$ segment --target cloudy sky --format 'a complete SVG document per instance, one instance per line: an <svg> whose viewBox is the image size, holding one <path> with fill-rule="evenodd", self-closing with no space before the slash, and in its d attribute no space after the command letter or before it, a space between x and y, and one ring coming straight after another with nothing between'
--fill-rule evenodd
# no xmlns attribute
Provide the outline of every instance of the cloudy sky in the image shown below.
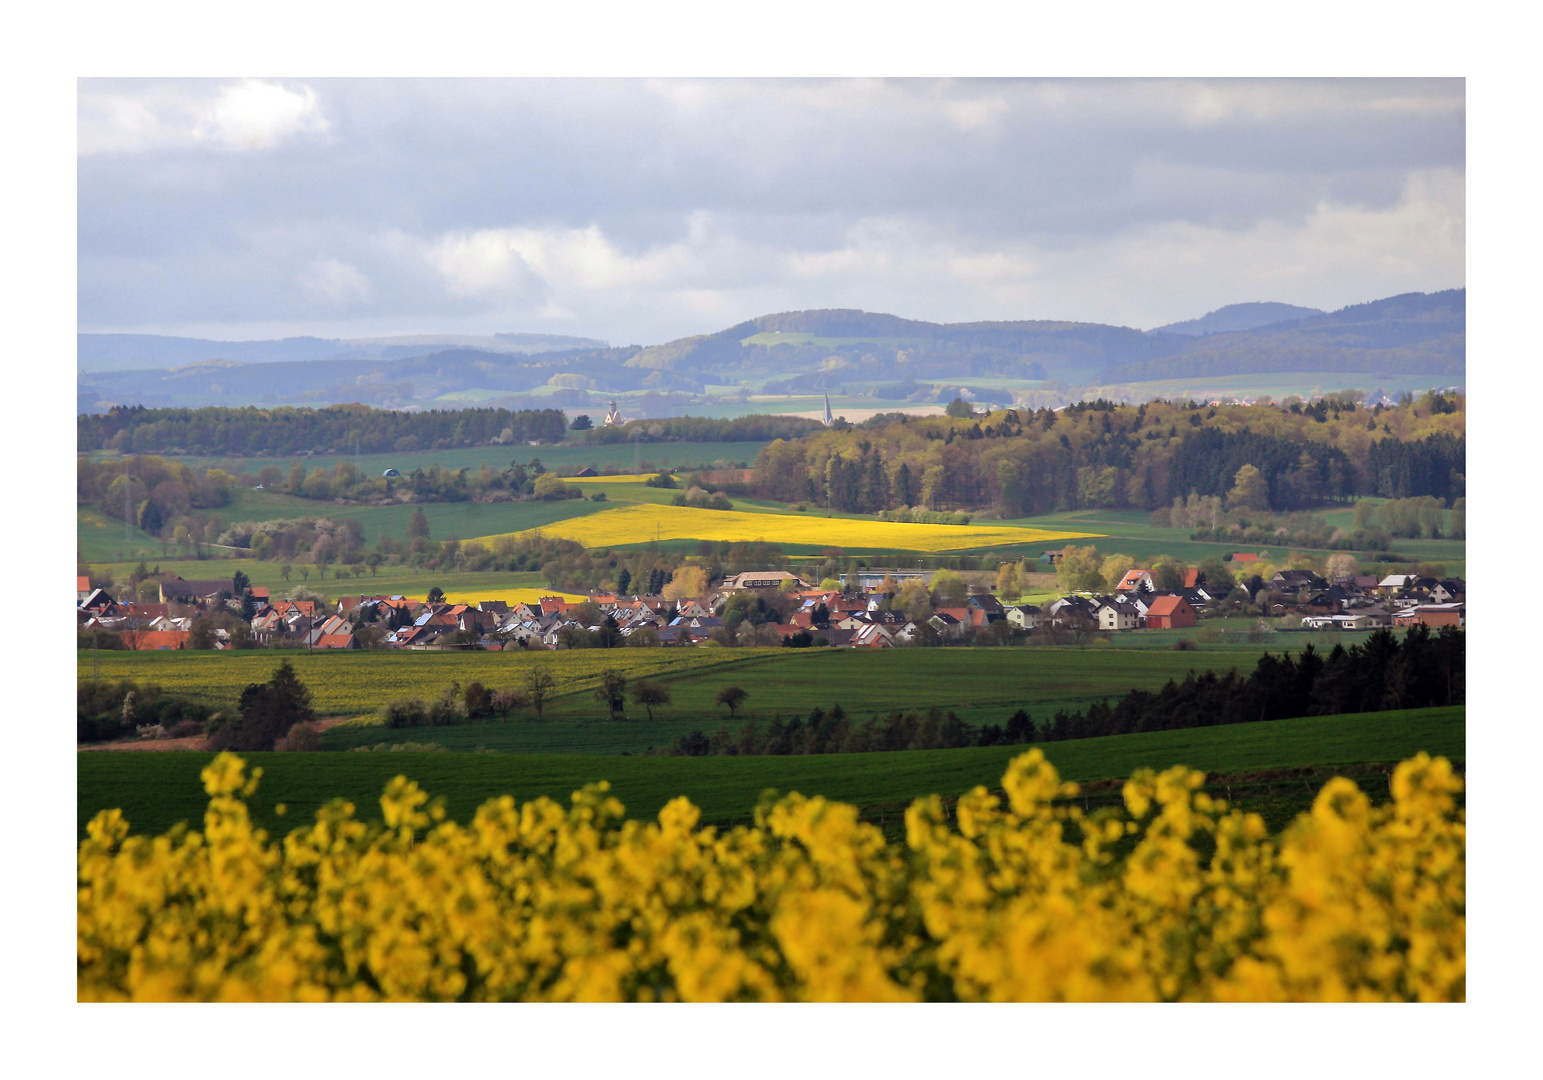
<svg viewBox="0 0 1543 1080"><path fill-rule="evenodd" d="M1117 81L82 80L78 96L78 328L223 338L552 331L648 345L777 311L844 306L939 321L1065 318L1150 328L1239 301L1274 300L1325 308L1465 284L1465 92L1462 80Z"/></svg>

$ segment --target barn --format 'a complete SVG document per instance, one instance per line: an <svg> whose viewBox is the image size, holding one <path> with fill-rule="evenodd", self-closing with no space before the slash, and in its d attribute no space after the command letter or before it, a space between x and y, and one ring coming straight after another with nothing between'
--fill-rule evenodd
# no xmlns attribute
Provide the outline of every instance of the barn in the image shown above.
<svg viewBox="0 0 1543 1080"><path fill-rule="evenodd" d="M1197 621L1195 609L1180 595L1162 595L1151 600L1145 618L1145 627L1151 629L1171 629L1195 626Z"/></svg>

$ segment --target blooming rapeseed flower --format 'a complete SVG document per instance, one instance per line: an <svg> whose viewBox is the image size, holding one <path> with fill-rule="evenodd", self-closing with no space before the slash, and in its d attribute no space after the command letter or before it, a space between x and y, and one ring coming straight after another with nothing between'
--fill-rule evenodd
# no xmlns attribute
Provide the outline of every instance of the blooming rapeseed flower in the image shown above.
<svg viewBox="0 0 1543 1080"><path fill-rule="evenodd" d="M905 843L890 844L849 805L795 794L758 807L753 825L724 830L699 825L699 811L683 797L669 803L654 822L629 821L603 782L576 792L568 809L551 800L490 799L464 827L404 776L387 785L378 825L357 820L354 806L337 800L279 841L253 827L245 804L259 781L236 755L221 754L202 773L209 801L201 832L179 826L161 837L132 837L119 810L98 813L78 851L77 987L81 1000L1463 1000L1465 993L1465 817L1453 798L1463 787L1447 761L1423 755L1397 766L1389 805L1376 808L1349 780L1334 780L1282 836L1199 790L1203 775L1184 768L1138 771L1124 787L1124 808L1085 813L1038 749L1011 762L999 797L979 787L960 798L951 820L939 798L917 799L907 811Z"/></svg>

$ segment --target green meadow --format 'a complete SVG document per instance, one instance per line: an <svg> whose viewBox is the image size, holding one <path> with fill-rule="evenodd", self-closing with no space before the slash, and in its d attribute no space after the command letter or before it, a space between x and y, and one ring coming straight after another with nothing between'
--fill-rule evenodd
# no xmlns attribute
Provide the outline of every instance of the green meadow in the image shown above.
<svg viewBox="0 0 1543 1080"><path fill-rule="evenodd" d="M323 652L254 650L229 652L98 652L99 678L149 682L212 707L231 708L246 684L264 681L280 660L288 659L312 693L317 714L352 716L375 712L391 699L407 696L432 697L451 684L478 681L491 688L519 686L532 665L543 665L559 680L559 692L540 724L523 712L508 723L477 724L460 742L509 749L538 746L553 736L525 733L524 728L557 728L570 721L601 721L606 710L591 697L605 667L664 683L674 700L654 712L658 719L704 726L729 719L713 698L723 686L738 685L750 694L741 712L764 716L801 714L838 704L862 718L896 709L951 709L971 723L1002 723L1019 707L1044 720L1060 709L1076 709L1138 689L1155 690L1193 670L1251 670L1262 652L1302 648L1311 635L1274 635L1270 644L1204 644L1194 651L1104 645L1011 648L855 650L811 649L646 649L480 652ZM626 725L600 724L583 742L588 752L611 753L658 743L640 708L629 707L634 716ZM78 652L78 680L93 677L90 650ZM1156 630L1140 636L1172 644ZM380 741L374 732L347 741Z"/></svg>
<svg viewBox="0 0 1543 1080"><path fill-rule="evenodd" d="M249 764L264 770L257 793L248 802L260 827L280 831L309 823L317 809L334 797L349 801L363 819L379 819L378 796L393 776L406 775L442 801L450 818L464 822L488 799L508 794L520 802L544 796L564 802L578 787L604 779L634 818L652 818L669 799L685 794L702 810L705 824L745 824L765 791L800 792L855 804L890 836L899 835L905 804L929 793L952 798L978 785L996 789L1007 763L1026 746L810 756L685 758L554 754L465 754L408 752L248 754ZM1042 744L1044 752L1065 778L1084 783L1127 777L1136 768L1183 764L1212 774L1209 791L1261 812L1275 829L1308 805L1318 786L1337 771L1352 776L1375 798L1386 798L1386 767L1421 751L1465 760L1465 708L1456 707L1288 720ZM159 833L182 821L198 826L206 800L197 775L212 757L207 753L90 752L77 754L78 831L99 809L120 808L136 833ZM1092 797L1103 805L1118 799L1118 785L1097 785Z"/></svg>

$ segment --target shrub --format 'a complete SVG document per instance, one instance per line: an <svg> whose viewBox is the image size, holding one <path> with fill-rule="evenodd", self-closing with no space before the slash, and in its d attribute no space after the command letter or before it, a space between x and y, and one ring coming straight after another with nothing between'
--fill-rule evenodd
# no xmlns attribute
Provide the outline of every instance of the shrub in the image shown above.
<svg viewBox="0 0 1543 1080"><path fill-rule="evenodd" d="M290 728L287 734L276 742L273 748L277 751L315 751L320 749L319 732L312 723L299 723Z"/></svg>
<svg viewBox="0 0 1543 1080"><path fill-rule="evenodd" d="M429 722L427 705L420 699L414 698L391 700L381 711L383 726L394 729L427 726Z"/></svg>
<svg viewBox="0 0 1543 1080"><path fill-rule="evenodd" d="M1466 813L1455 804L1463 785L1446 760L1421 754L1392 771L1389 804L1376 807L1349 779L1331 779L1295 823L1274 837L1260 819L1199 791L1205 777L1183 767L1137 771L1123 787L1123 806L1089 812L1036 748L1009 763L999 796L979 786L950 806L936 795L914 800L905 814L905 844L892 845L850 805L795 794L761 803L750 826L699 829L699 810L682 797L663 807L656 821L631 821L603 782L574 793L570 810L545 797L521 806L508 796L487 801L463 827L404 776L391 780L380 801L383 823L354 820L351 806L333 803L282 839L255 830L245 802L258 787L238 756L221 754L201 774L210 798L202 829L133 838L119 810L104 810L91 820L77 854L77 996L79 1000L1202 1000L1464 1001L1466 993Z"/></svg>
<svg viewBox="0 0 1543 1080"><path fill-rule="evenodd" d="M465 716L472 719L477 719L492 715L494 711L494 694L486 688L479 682L474 681L466 687L463 697L463 705Z"/></svg>

